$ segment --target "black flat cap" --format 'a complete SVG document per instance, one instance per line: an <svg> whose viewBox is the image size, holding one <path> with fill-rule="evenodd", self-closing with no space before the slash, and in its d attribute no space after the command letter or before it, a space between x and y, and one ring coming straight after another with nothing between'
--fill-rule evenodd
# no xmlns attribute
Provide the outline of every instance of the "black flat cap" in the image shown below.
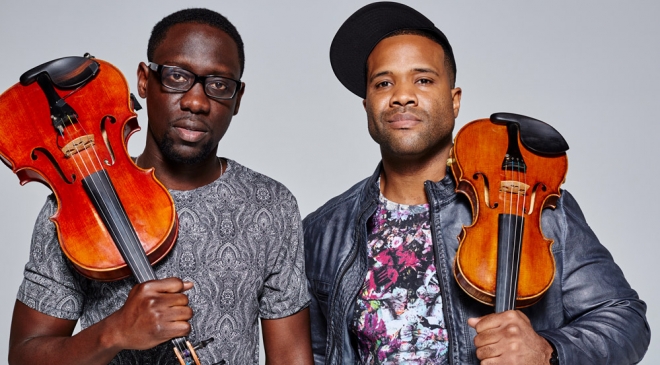
<svg viewBox="0 0 660 365"><path fill-rule="evenodd" d="M330 60L334 73L343 85L355 94L364 99L366 95L366 60L376 45L390 33L401 30L419 30L428 34L441 45L445 53L450 59L455 72L455 63L452 49L445 35L426 17L411 7L396 2L377 2L362 7L347 19L339 29L332 42L330 50Z"/></svg>

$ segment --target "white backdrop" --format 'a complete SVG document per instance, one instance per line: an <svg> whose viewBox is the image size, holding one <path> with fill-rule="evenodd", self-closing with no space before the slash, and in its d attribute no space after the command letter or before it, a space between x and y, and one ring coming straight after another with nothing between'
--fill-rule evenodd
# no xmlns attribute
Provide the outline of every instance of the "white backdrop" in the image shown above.
<svg viewBox="0 0 660 365"><path fill-rule="evenodd" d="M565 186L578 199L590 224L649 307L647 315L652 329L660 329L660 295L656 290L655 258L660 255L657 236L660 169L656 141L660 133L658 114L660 86L660 3L652 1L576 1L532 2L520 0L497 1L404 1L429 17L450 38L458 63L457 85L463 88L463 103L457 126L500 110L525 114L552 124L568 140L570 168ZM207 7L225 14L237 27L246 45L245 93L241 109L221 144L219 153L285 183L297 197L303 216L372 172L380 158L377 146L368 136L361 100L343 88L331 71L328 56L330 41L343 20L368 1L313 2L304 0L227 2L223 1L56 1L3 1L0 10L0 91L11 87L24 71L50 59L89 52L120 67L135 91L137 63L146 60L146 45L152 26L164 16L183 7ZM22 187L10 170L0 166L0 268L2 274L0 306L0 359L6 358L11 313L28 251L33 222L49 190L35 182ZM660 364L660 343L654 338L643 364ZM137 155L144 145L144 131L132 137L128 150ZM140 112L141 125L146 126L146 113ZM0 122L12 117L2 114Z"/></svg>

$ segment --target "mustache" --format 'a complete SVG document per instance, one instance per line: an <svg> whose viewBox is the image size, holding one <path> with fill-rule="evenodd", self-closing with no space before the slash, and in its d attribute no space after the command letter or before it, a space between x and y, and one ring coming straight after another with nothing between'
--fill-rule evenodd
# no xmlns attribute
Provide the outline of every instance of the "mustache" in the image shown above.
<svg viewBox="0 0 660 365"><path fill-rule="evenodd" d="M396 121L413 119L409 117L411 116L419 120L424 120L427 115L425 111L418 109L414 107L408 107L404 106L391 109L387 110L381 113L381 119L386 121L391 120Z"/></svg>

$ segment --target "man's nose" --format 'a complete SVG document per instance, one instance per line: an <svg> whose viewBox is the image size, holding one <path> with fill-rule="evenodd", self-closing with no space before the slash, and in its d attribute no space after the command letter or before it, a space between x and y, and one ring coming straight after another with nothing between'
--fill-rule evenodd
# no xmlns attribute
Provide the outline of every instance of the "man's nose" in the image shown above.
<svg viewBox="0 0 660 365"><path fill-rule="evenodd" d="M187 110L194 114L206 114L209 112L211 103L208 97L205 92L204 85L200 82L196 82L191 88L191 89L184 93L183 97L181 98L180 105L182 110Z"/></svg>
<svg viewBox="0 0 660 365"><path fill-rule="evenodd" d="M393 92L390 104L390 106L404 106L411 105L416 106L418 101L416 91L414 85L407 83L400 83L394 86Z"/></svg>

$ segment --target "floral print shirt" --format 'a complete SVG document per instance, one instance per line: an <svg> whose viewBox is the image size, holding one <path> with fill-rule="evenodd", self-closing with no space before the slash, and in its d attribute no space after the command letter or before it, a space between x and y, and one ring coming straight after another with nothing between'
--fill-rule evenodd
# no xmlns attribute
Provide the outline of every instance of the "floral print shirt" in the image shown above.
<svg viewBox="0 0 660 365"><path fill-rule="evenodd" d="M435 266L428 205L403 205L389 201L381 194L377 210L370 220L367 248L368 256L368 271L363 285L358 295L353 324L353 330L358 340L359 357L363 364L446 364L448 338L442 310L442 300Z"/></svg>

